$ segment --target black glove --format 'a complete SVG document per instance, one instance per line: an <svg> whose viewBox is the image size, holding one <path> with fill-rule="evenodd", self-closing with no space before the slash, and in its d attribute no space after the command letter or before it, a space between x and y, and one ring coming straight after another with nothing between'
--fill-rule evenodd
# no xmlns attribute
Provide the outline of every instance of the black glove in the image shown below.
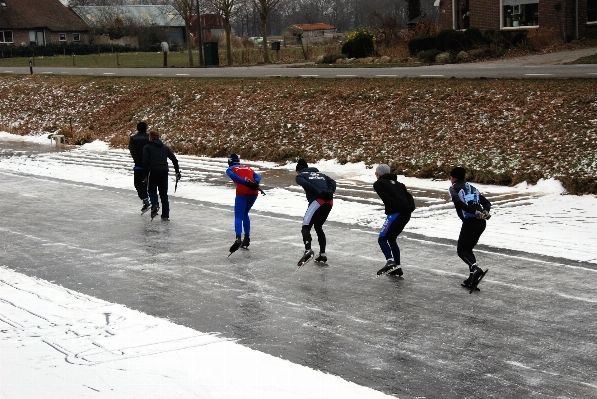
<svg viewBox="0 0 597 399"><path fill-rule="evenodd" d="M182 180L181 179L181 174L180 172L176 172L176 181Z"/></svg>
<svg viewBox="0 0 597 399"><path fill-rule="evenodd" d="M329 191L321 191L318 197L324 200L328 201L333 199L333 193Z"/></svg>
<svg viewBox="0 0 597 399"><path fill-rule="evenodd" d="M246 186L253 190L258 190L259 188L259 184L252 180L248 179L247 179L245 183Z"/></svg>

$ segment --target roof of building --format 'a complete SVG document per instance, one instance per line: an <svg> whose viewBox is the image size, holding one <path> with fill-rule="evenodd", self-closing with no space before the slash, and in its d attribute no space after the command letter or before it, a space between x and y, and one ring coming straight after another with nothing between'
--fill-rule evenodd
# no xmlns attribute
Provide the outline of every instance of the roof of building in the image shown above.
<svg viewBox="0 0 597 399"><path fill-rule="evenodd" d="M304 31L325 30L330 30L335 29L335 27L328 24L322 23L315 23L313 24L293 24L292 27L296 27Z"/></svg>
<svg viewBox="0 0 597 399"><path fill-rule="evenodd" d="M73 12L58 0L0 0L0 29L19 29L46 28L52 31L88 31L89 27Z"/></svg>
<svg viewBox="0 0 597 399"><path fill-rule="evenodd" d="M124 20L131 20L141 25L150 25L164 27L177 27L184 26L185 22L179 13L171 5L140 5L122 6L119 5L115 6L81 6L73 7L73 9L88 25L93 26L100 22L105 20L107 16L117 16Z"/></svg>

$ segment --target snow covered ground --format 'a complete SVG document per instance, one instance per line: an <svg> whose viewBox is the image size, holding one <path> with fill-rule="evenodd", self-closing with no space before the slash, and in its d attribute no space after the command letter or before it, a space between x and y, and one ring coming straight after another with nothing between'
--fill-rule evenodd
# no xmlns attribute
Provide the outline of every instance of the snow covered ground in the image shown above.
<svg viewBox="0 0 597 399"><path fill-rule="evenodd" d="M379 398L387 396L336 377L258 352L212 334L206 334L78 293L45 281L28 277L10 270L8 257L0 267L0 398L78 398L82 397L127 398L199 397L204 398ZM476 185L493 203L493 216L480 242L486 245L541 255L554 256L593 264L597 263L597 248L592 246L597 237L597 199L593 196L565 196L558 181L543 181L533 186L500 187ZM132 190L132 163L127 151L109 149L105 143L95 142L72 150L33 153L13 151L12 156L0 156L0 174L16 172ZM384 218L381 202L372 194L373 172L362 164L342 165L327 161L311 164L338 180L338 195L329 220L361 226L379 228ZM447 196L448 181L436 181L399 177L414 194L419 205L405 231L432 237L453 239L457 237L460 223ZM174 196L233 206L234 197L224 175L226 160L179 156L183 177ZM253 209L301 218L306 206L304 195L292 179L295 164L284 165L262 162L250 162L263 176L278 176L263 182L267 195L259 197ZM0 142L30 142L50 145L47 136L23 137L0 132ZM171 217L177 217L174 206Z"/></svg>

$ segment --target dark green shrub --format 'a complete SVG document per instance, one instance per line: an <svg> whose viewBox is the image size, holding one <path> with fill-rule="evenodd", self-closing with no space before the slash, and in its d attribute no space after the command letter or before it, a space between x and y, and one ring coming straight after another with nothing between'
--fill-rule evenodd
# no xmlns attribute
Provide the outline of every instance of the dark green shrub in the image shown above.
<svg viewBox="0 0 597 399"><path fill-rule="evenodd" d="M370 56L375 53L374 42L375 38L368 30L367 28L359 27L347 35L347 40L342 47L341 52L350 58L362 58Z"/></svg>
<svg viewBox="0 0 597 399"><path fill-rule="evenodd" d="M470 45L475 46L489 45L490 41L484 36L480 30L480 29L476 28L472 27L474 28L470 28L463 32L464 35L466 39Z"/></svg>
<svg viewBox="0 0 597 399"><path fill-rule="evenodd" d="M441 31L437 36L436 48L441 51L456 51L465 50L470 47L470 41L464 33L460 31L456 31L452 29L447 29Z"/></svg>
<svg viewBox="0 0 597 399"><path fill-rule="evenodd" d="M415 37L408 41L408 46L410 55L415 55L423 51L428 51L436 48L436 40L437 40L436 36L427 36L423 37Z"/></svg>

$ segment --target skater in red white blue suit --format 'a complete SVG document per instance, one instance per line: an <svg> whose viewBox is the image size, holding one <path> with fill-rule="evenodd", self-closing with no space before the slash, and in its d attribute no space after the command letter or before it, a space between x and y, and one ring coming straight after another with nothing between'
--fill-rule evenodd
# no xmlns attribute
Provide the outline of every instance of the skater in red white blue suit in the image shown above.
<svg viewBox="0 0 597 399"><path fill-rule="evenodd" d="M234 222L236 237L234 244L230 248L230 253L234 252L241 247L247 250L250 243L250 223L249 212L258 196L261 177L248 166L241 164L239 155L235 154L231 154L228 160L229 167L225 172L233 181L236 186L236 194L234 212ZM241 235L244 228L244 239L241 242Z"/></svg>

